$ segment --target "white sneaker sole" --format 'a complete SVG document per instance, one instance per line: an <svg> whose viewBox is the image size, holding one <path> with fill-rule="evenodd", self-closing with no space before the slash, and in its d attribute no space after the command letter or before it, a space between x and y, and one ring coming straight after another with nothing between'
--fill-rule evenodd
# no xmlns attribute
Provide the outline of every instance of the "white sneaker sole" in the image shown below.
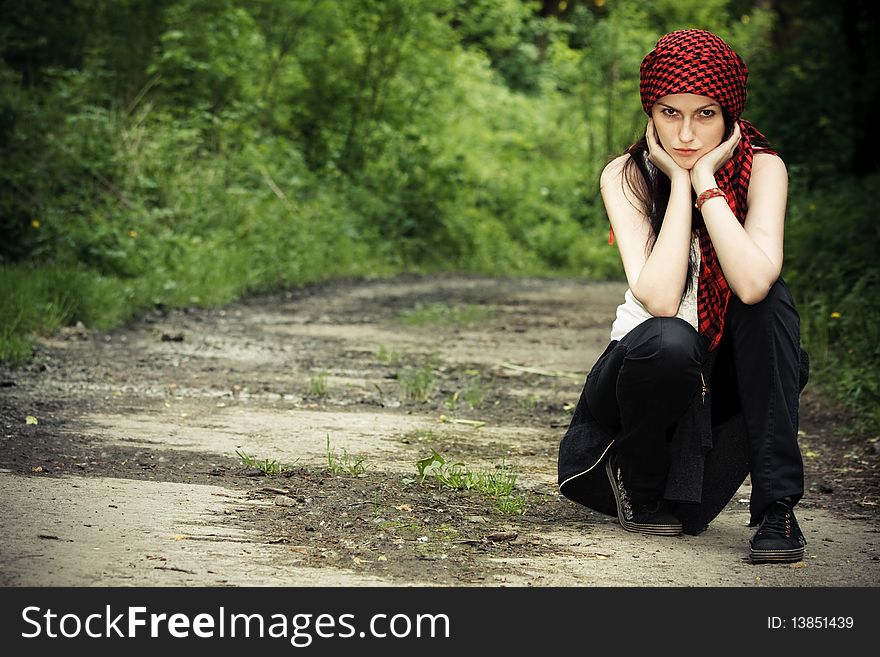
<svg viewBox="0 0 880 657"><path fill-rule="evenodd" d="M792 563L802 561L804 554L804 547L785 550L768 550L762 551L750 550L750 559L753 564L768 563Z"/></svg>

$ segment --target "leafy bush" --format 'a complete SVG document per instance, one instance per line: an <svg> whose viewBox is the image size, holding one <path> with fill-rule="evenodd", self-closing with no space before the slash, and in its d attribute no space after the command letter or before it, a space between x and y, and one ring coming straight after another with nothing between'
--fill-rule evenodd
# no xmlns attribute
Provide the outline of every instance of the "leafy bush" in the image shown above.
<svg viewBox="0 0 880 657"><path fill-rule="evenodd" d="M810 354L814 372L822 389L849 408L870 419L874 426L880 426L880 307L876 304L880 296L880 263L876 258L880 250L880 237L876 225L880 203L873 192L880 180L877 175L861 180L837 180L827 186L811 191L797 187L792 190L786 238L786 278L794 291L801 315L802 338Z"/></svg>

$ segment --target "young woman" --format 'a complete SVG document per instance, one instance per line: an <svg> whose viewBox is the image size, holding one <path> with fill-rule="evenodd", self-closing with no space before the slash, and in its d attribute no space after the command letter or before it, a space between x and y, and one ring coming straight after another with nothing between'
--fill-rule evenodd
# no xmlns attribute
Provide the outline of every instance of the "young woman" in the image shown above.
<svg viewBox="0 0 880 657"><path fill-rule="evenodd" d="M640 65L640 95L648 120L644 137L607 165L601 177L601 192L629 285L612 326L610 344L591 370L559 453L559 490L569 498L603 512L616 514L625 530L656 535L700 533L723 508L749 473L751 477L751 526L760 525L749 542L752 562L793 562L803 558L805 541L793 511L803 492L803 465L797 439L799 393L806 381L807 361L799 345L799 319L790 293L781 278L787 188L786 166L761 133L741 117L746 97L747 66L719 36L700 30L681 30L662 37Z"/></svg>

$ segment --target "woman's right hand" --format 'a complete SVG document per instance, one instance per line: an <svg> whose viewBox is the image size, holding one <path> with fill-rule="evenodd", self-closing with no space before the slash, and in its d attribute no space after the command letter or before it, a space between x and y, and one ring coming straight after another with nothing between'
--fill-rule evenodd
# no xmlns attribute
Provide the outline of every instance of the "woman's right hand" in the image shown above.
<svg viewBox="0 0 880 657"><path fill-rule="evenodd" d="M664 150L657 137L652 118L649 117L645 136L648 147L649 160L655 165L673 181L677 176L689 180L689 171L678 165L669 154Z"/></svg>

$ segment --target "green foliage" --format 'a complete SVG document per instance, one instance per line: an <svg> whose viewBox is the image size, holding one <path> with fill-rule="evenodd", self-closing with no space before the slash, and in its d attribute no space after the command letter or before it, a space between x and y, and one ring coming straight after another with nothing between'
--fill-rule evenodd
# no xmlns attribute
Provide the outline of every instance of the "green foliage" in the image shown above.
<svg viewBox="0 0 880 657"><path fill-rule="evenodd" d="M410 368L406 370L398 375L401 391L401 395L403 399L424 403L428 401L433 393L436 383L436 379L433 368L430 364L426 364L418 368Z"/></svg>
<svg viewBox="0 0 880 657"><path fill-rule="evenodd" d="M842 3L829 3L816 0L795 0L775 25L772 36L775 41L755 50L751 65L751 99L752 117L762 126L769 126L767 133L787 161L796 165L795 171L811 184L823 184L824 179L850 174L863 175L877 170L878 162L876 155L878 144L873 115L880 97L880 53L875 45L880 18L876 5L865 0Z"/></svg>
<svg viewBox="0 0 880 657"><path fill-rule="evenodd" d="M540 89L549 69L543 62L552 32L562 31L562 26L555 22L541 20L537 14L541 3L521 0L456 0L452 21L463 45L483 52L509 87L517 91L534 92Z"/></svg>
<svg viewBox="0 0 880 657"><path fill-rule="evenodd" d="M280 462L276 460L265 459L261 460L249 455L245 452L241 450L236 450L236 453L239 457L244 465L250 468L260 470L265 475L270 477L280 475L293 469L293 465Z"/></svg>
<svg viewBox="0 0 880 657"><path fill-rule="evenodd" d="M331 449L329 435L327 435L326 446L327 444L327 451L328 471L334 474L347 474L354 477L361 477L365 476L366 468L364 464L365 456L356 456L350 455L343 447L343 453L341 457L337 455L335 449Z"/></svg>
<svg viewBox="0 0 880 657"><path fill-rule="evenodd" d="M866 418L875 428L880 426L880 310L877 303L880 298L880 234L876 226L880 203L873 192L880 181L880 176L875 175L860 181L843 181L812 191L797 187L792 190L786 238L786 279L794 291L800 309L802 338L809 353L814 377L823 391Z"/></svg>
<svg viewBox="0 0 880 657"><path fill-rule="evenodd" d="M36 334L47 335L59 327L81 322L89 328L102 329L114 326L127 316L129 298L138 295L137 289L126 285L117 279L103 276L96 272L70 267L33 267L25 265L6 265L0 267L0 326L0 361L22 364L30 355L32 348L29 336Z"/></svg>
<svg viewBox="0 0 880 657"><path fill-rule="evenodd" d="M166 30L160 35L156 56L146 72L158 79L157 91L171 98L185 99L185 104L165 104L167 110L189 114L194 110L215 114L238 103L254 103L258 89L256 85L266 67L264 59L265 49L258 26L247 9L233 0L181 0L168 6L164 16Z"/></svg>
<svg viewBox="0 0 880 657"><path fill-rule="evenodd" d="M534 412L537 408L538 402L537 398L531 394L520 400L519 405L519 409L521 412L529 414Z"/></svg>
<svg viewBox="0 0 880 657"><path fill-rule="evenodd" d="M464 401L472 409L477 409L483 406L494 385L494 378L485 379L478 371L472 370L468 370L460 389L455 391L445 402L450 411L456 411L460 401Z"/></svg>
<svg viewBox="0 0 880 657"><path fill-rule="evenodd" d="M452 490L475 490L493 499L499 512L521 514L525 512L525 501L515 494L517 474L513 470L503 465L492 471L471 471L462 462L449 462L434 449L432 455L416 462L418 472L422 485L430 477L442 488L448 488Z"/></svg>
<svg viewBox="0 0 880 657"><path fill-rule="evenodd" d="M387 365L396 366L400 364L403 359L403 353L393 349L387 349L383 344L378 348L377 357L380 363Z"/></svg>
<svg viewBox="0 0 880 657"><path fill-rule="evenodd" d="M326 380L328 372L324 369L313 376L310 381L309 388L309 393L310 395L323 398L327 395L327 384Z"/></svg>

